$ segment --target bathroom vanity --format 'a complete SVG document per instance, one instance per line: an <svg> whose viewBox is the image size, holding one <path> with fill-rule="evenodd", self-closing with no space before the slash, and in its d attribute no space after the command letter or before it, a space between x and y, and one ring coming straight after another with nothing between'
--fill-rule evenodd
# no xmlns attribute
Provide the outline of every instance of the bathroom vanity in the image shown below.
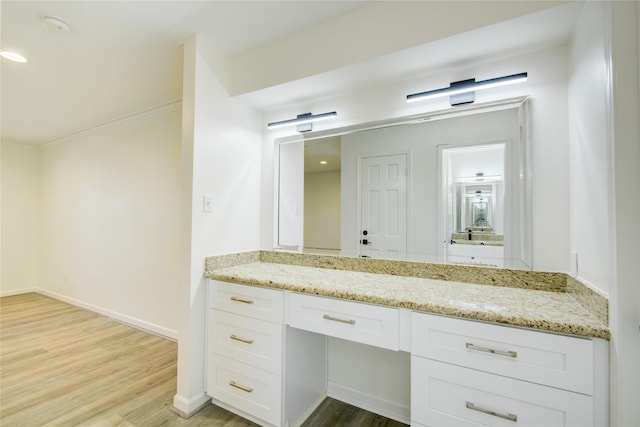
<svg viewBox="0 0 640 427"><path fill-rule="evenodd" d="M327 395L361 405L367 409L415 426L508 426L608 426L608 328L570 295L560 290L546 290L535 272L514 272L513 281L517 287L504 286L494 275L505 275L504 270L473 267L435 266L354 259L351 268L340 265L311 266L315 262L344 262L336 257L293 256L284 263L256 254L231 261L227 258L208 260L207 367L206 390L214 403L264 426L298 426ZM383 396L328 386L328 367L332 366L327 345L328 339L372 349L358 353L354 361L344 357L341 363L372 366L369 376L385 381L382 372L375 369L379 354L403 354L409 373L410 398L403 404L387 404ZM495 280L496 286L458 281L431 279L427 268L477 275L479 282ZM381 274L379 270L391 270L394 274ZM559 278L551 274L549 283Z"/></svg>

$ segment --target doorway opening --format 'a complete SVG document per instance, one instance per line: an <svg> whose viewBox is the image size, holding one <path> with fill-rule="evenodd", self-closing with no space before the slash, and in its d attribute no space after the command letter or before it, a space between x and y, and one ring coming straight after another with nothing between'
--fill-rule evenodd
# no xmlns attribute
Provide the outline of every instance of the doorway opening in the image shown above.
<svg viewBox="0 0 640 427"><path fill-rule="evenodd" d="M506 142L501 142L482 144L449 146L440 149L443 220L442 227L444 228L442 249L445 262L483 265L504 266L505 202L505 157Z"/></svg>

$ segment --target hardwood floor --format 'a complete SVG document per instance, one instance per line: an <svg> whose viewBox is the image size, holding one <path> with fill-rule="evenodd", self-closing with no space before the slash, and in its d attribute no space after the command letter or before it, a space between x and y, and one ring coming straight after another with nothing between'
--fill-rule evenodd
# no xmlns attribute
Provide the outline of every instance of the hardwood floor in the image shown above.
<svg viewBox="0 0 640 427"><path fill-rule="evenodd" d="M186 421L169 410L175 393L177 344L173 342L116 322L105 317L35 293L0 298L0 423L1 427L80 426L102 427L113 426L202 426L233 427L257 425L216 406L210 404ZM307 427L360 426L399 427L405 425L332 399L326 399L303 425Z"/></svg>

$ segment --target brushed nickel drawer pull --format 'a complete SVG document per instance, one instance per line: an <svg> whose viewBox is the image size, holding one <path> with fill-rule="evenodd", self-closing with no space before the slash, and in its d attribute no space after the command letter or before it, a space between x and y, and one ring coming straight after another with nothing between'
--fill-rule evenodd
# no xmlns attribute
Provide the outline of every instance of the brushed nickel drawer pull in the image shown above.
<svg viewBox="0 0 640 427"><path fill-rule="evenodd" d="M251 304L255 303L251 300L248 300L240 298L233 296L230 299L233 301L242 303L247 304Z"/></svg>
<svg viewBox="0 0 640 427"><path fill-rule="evenodd" d="M474 345L473 343L468 343L467 341L466 346L466 348L472 350L484 352L515 358L517 357L517 352L513 351L503 351Z"/></svg>
<svg viewBox="0 0 640 427"><path fill-rule="evenodd" d="M323 314L323 319L339 322L348 324L353 325L357 322L356 321L351 319L351 320L336 318L337 317L333 317L327 314L325 314L324 316Z"/></svg>
<svg viewBox="0 0 640 427"><path fill-rule="evenodd" d="M231 339L245 343L250 344L251 344L255 341L254 340L247 338L239 337L235 335L231 334L233 335L230 335L230 339Z"/></svg>
<svg viewBox="0 0 640 427"><path fill-rule="evenodd" d="M248 393L251 393L253 390L253 388L241 385L232 380L229 383L230 386L237 388Z"/></svg>
<svg viewBox="0 0 640 427"><path fill-rule="evenodd" d="M474 403L466 401L466 408L494 416L515 422L517 422L517 415L511 414L512 413L502 414L498 413L494 411L489 410L475 406Z"/></svg>

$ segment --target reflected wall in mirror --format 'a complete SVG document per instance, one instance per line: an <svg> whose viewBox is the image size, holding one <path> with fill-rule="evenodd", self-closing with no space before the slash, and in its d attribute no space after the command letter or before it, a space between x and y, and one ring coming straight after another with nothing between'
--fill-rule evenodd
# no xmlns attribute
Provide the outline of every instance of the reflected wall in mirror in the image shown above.
<svg viewBox="0 0 640 427"><path fill-rule="evenodd" d="M278 228L275 247L307 252L428 262L449 262L523 268L531 267L530 174L527 138L527 107L525 97L520 99L432 113L410 118L404 123L386 123L361 129L353 128L300 135L295 143L286 138L279 143Z"/></svg>

